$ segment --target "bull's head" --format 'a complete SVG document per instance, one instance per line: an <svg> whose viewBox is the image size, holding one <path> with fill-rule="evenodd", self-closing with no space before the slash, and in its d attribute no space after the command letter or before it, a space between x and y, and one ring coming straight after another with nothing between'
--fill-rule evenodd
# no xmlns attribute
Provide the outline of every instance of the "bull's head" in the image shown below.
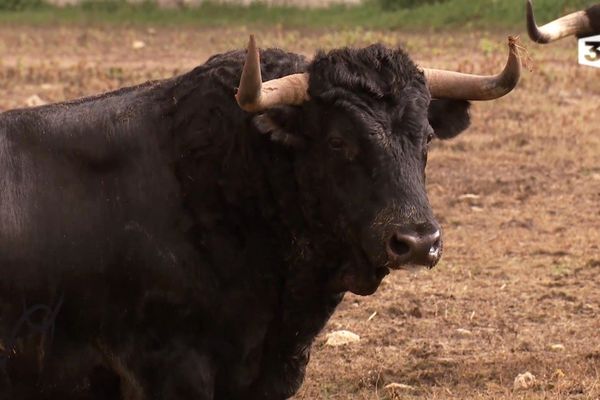
<svg viewBox="0 0 600 400"><path fill-rule="evenodd" d="M241 109L258 114L253 118L259 130L278 135L285 143L298 148L295 164L295 171L300 193L316 200L318 217L339 247L332 252L340 255L340 267L335 279L336 290L348 290L363 295L373 293L389 270L415 265L434 267L442 255L442 240L440 227L433 215L425 190L425 170L429 142L435 137L451 138L469 126L468 100L488 100L504 96L516 86L520 75L520 62L513 39L509 41L510 55L504 71L497 76L478 76L433 69L419 70L403 51L389 49L376 45L363 49L344 49L318 54L308 67L307 72L265 82L261 81L259 53L251 36L246 61L236 97ZM302 122L297 124L285 123L290 119Z"/></svg>
<svg viewBox="0 0 600 400"><path fill-rule="evenodd" d="M600 4L592 6L585 10L572 13L555 20L540 27L537 26L533 10L532 0L527 0L527 27L530 38L535 42L544 44L552 42L568 36L585 37L600 33Z"/></svg>

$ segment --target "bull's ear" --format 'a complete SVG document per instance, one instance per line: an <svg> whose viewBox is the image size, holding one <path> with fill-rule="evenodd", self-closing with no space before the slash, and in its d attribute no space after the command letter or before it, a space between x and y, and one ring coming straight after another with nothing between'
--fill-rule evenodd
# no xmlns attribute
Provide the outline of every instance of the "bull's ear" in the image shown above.
<svg viewBox="0 0 600 400"><path fill-rule="evenodd" d="M432 100L429 107L428 114L429 123L435 132L436 136L441 139L449 139L456 136L469 127L470 123L470 118L469 114L470 102L462 100Z"/></svg>
<svg viewBox="0 0 600 400"><path fill-rule="evenodd" d="M282 144L288 147L299 148L305 147L306 143L304 138L301 133L303 126L303 120L298 116L302 115L296 107L283 107L281 108L271 109L262 114L259 114L253 117L253 123L256 129L262 133L270 136L271 140Z"/></svg>

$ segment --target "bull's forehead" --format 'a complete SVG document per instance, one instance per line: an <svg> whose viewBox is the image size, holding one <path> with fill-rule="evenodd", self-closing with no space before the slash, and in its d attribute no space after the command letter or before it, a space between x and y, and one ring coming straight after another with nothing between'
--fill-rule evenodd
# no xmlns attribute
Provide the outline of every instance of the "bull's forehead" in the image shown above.
<svg viewBox="0 0 600 400"><path fill-rule="evenodd" d="M427 115L430 98L428 93L424 88L412 86L403 89L400 96L392 100L356 94L334 97L324 113L326 124L329 129L355 131L365 135L377 138L394 137L404 137L420 140L429 126Z"/></svg>
<svg viewBox="0 0 600 400"><path fill-rule="evenodd" d="M402 49L389 49L379 44L360 49L347 48L333 50L328 53L319 53L308 67L310 77L309 88L310 97L327 99L335 95L335 91L343 91L359 95L365 95L377 99L383 99L392 100L401 96L403 89L416 81L425 87L425 80L422 73L415 65L407 54Z"/></svg>

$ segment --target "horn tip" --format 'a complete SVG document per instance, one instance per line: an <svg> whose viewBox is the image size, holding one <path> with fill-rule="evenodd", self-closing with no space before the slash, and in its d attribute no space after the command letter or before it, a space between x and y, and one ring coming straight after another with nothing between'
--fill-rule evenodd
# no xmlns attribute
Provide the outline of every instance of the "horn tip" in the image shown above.
<svg viewBox="0 0 600 400"><path fill-rule="evenodd" d="M542 33L536 23L532 0L526 0L526 15L527 31L529 36L531 40L537 43L543 44L548 43L548 39L545 34Z"/></svg>
<svg viewBox="0 0 600 400"><path fill-rule="evenodd" d="M506 77L504 84L505 87L510 90L514 89L518 83L520 79L521 71L521 58L520 49L525 49L520 43L518 36L509 36L508 39L509 54L509 58L505 72L507 72Z"/></svg>
<svg viewBox="0 0 600 400"><path fill-rule="evenodd" d="M520 44L520 38L517 36L511 36L508 36L508 38L509 58L519 58L519 52L518 50L521 45Z"/></svg>
<svg viewBox="0 0 600 400"><path fill-rule="evenodd" d="M514 36L510 35L509 37L508 35L508 45L511 51L512 49L513 51L517 49L518 45L520 39L519 36Z"/></svg>
<svg viewBox="0 0 600 400"><path fill-rule="evenodd" d="M249 37L248 44L247 48L249 49L247 50L252 50L256 48L256 42L254 34L250 34Z"/></svg>
<svg viewBox="0 0 600 400"><path fill-rule="evenodd" d="M238 89L235 93L235 98L242 109L253 112L255 107L259 107L262 82L260 68L260 57L259 52L256 46L254 35L249 35L249 40L246 55L246 59L243 66Z"/></svg>
<svg viewBox="0 0 600 400"><path fill-rule="evenodd" d="M530 25L534 15L533 8L533 4L531 0L527 0L526 3L526 14L528 27Z"/></svg>

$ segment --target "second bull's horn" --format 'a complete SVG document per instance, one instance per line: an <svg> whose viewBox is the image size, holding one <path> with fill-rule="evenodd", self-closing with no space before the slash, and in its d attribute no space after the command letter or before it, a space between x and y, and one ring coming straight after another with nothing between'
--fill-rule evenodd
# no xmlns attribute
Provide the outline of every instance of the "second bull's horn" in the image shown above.
<svg viewBox="0 0 600 400"><path fill-rule="evenodd" d="M237 102L242 109L249 112L257 112L271 108L280 105L298 105L308 100L308 74L305 73L293 74L277 79L270 80L263 83L260 68L260 55L253 35L251 35L249 40L246 59L236 97Z"/></svg>
<svg viewBox="0 0 600 400"><path fill-rule="evenodd" d="M544 44L549 43L568 36L573 36L582 37L594 34L590 19L586 11L580 11L569 14L562 17L540 27L537 26L533 9L532 0L527 0L527 27L530 38L535 42ZM598 7L600 11L600 4L591 8Z"/></svg>
<svg viewBox="0 0 600 400"><path fill-rule="evenodd" d="M424 68L423 71L427 80L432 98L443 99L486 100L496 99L509 93L517 84L520 78L521 68L521 63L515 38L509 37L508 41L509 53L507 64L502 72L496 75L488 76L473 75L451 71Z"/></svg>

